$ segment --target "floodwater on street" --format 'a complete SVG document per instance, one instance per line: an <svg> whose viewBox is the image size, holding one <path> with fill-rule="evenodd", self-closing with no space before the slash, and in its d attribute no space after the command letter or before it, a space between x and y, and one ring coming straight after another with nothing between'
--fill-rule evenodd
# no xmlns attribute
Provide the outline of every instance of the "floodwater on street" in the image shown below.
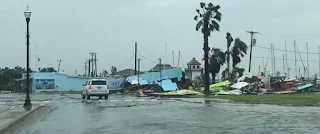
<svg viewBox="0 0 320 134"><path fill-rule="evenodd" d="M124 96L111 95L109 100L99 100L94 98L91 100L82 100L78 94L78 99L56 96L56 99L28 117L5 134L93 134L104 134L108 133L117 134L125 134L129 133L136 134L199 134L216 133L239 134L243 133L247 134L250 133L254 134L259 133L269 134L278 133L318 133L320 129L320 118L319 107L287 107L267 105L256 105L224 103L211 102L210 104L183 102L170 99L159 100Z"/></svg>

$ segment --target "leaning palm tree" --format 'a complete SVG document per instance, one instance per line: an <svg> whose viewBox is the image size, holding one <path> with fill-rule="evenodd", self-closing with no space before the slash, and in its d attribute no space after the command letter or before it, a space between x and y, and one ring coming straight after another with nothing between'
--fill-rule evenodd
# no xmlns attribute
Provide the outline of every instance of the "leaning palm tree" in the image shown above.
<svg viewBox="0 0 320 134"><path fill-rule="evenodd" d="M241 57L243 57L247 52L247 48L248 48L246 44L242 41L241 42L240 38L236 38L238 39L235 39L235 42L233 47L231 51L232 63L233 61L232 66L234 69L238 63L239 64L241 61Z"/></svg>
<svg viewBox="0 0 320 134"><path fill-rule="evenodd" d="M231 51L232 63L233 61L232 66L233 68L231 73L230 75L231 79L235 79L236 77L240 77L242 76L244 71L246 71L242 68L239 68L235 66L241 62L241 57L243 57L247 52L247 48L248 48L246 44L242 41L241 42L240 38L236 38L238 39L235 39L234 45Z"/></svg>
<svg viewBox="0 0 320 134"><path fill-rule="evenodd" d="M220 69L222 65L226 62L226 56L224 52L223 52L218 48L213 48L211 51L212 53L210 57L210 65L209 63L210 68L209 70L212 76L212 83L215 83L215 80L216 74L220 72Z"/></svg>
<svg viewBox="0 0 320 134"><path fill-rule="evenodd" d="M209 77L208 58L209 58L208 54L210 49L208 45L208 38L210 35L212 31L219 31L220 27L217 21L221 21L221 18L222 14L218 11L220 8L219 4L218 6L217 4L216 6L211 3L210 2L207 6L203 1L202 3L201 1L200 6L203 12L199 12L201 11L198 9L195 11L199 14L194 17L194 19L198 22L196 26L196 30L198 31L201 27L202 34L203 32L204 42L204 48L203 46L204 51L205 69L205 79L204 83L205 85L205 89L204 91L206 95L209 95L210 94L209 87Z"/></svg>

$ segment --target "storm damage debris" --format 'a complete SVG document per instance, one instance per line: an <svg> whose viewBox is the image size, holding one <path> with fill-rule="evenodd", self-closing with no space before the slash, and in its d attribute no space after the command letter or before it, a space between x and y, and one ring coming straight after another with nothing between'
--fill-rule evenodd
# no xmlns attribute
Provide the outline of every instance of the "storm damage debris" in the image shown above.
<svg viewBox="0 0 320 134"><path fill-rule="evenodd" d="M310 81L306 81L302 79L298 80L299 79L286 79L286 76L276 75L272 75L274 74L270 73L263 77L259 75L255 76L254 76L250 74L246 74L240 77L235 81L229 85L227 86L222 86L222 82L211 85L219 85L220 88L215 87L217 96L218 95L231 95L252 94L263 94L267 93L284 94L300 92L313 92L314 90L313 86L317 83L317 79L313 80L315 84L311 84Z"/></svg>

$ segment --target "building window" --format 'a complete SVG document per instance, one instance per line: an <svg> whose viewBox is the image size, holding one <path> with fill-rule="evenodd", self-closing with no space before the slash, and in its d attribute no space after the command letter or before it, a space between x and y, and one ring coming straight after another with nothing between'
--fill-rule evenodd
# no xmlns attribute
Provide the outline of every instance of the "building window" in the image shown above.
<svg viewBox="0 0 320 134"><path fill-rule="evenodd" d="M188 67L189 71L191 68L189 65Z"/></svg>
<svg viewBox="0 0 320 134"><path fill-rule="evenodd" d="M197 69L200 69L200 66L197 66Z"/></svg>
<svg viewBox="0 0 320 134"><path fill-rule="evenodd" d="M193 69L195 69L195 66L193 66Z"/></svg>

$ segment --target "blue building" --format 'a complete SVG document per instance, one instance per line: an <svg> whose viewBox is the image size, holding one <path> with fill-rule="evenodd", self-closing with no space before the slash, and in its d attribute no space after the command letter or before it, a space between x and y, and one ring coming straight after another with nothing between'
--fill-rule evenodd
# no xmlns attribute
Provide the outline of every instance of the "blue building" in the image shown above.
<svg viewBox="0 0 320 134"><path fill-rule="evenodd" d="M90 77L76 76L71 76L64 74L53 72L40 72L38 73L31 73L30 76L31 81L30 82L30 89L32 89L32 92L53 91L81 91L82 89L82 85L88 80L92 78ZM119 90L120 86L124 79L125 78L110 78L108 77L104 79L106 79L108 84L109 84L110 90ZM20 90L20 91L24 90L25 86L26 74L23 74L22 78L16 80L16 90Z"/></svg>
<svg viewBox="0 0 320 134"><path fill-rule="evenodd" d="M71 76L64 74L53 72L40 72L38 73L30 73L30 89L32 89L32 92L53 91L82 91L82 85L88 80L92 77L76 76ZM179 68L174 68L161 71L161 78L160 76L160 72L151 72L140 75L139 78L142 83L140 84L151 84L155 83L161 85L165 91L169 91L176 90L178 88L176 83L171 81L172 78L177 78L178 81L180 81L182 76L183 71ZM138 79L137 75L131 76L124 78L119 78L107 77L105 78L109 86L111 91L114 90L120 90L120 87L124 80L131 82ZM25 88L26 73L25 75L24 73L21 79L16 79L16 91L23 91ZM162 83L158 81L162 78Z"/></svg>

